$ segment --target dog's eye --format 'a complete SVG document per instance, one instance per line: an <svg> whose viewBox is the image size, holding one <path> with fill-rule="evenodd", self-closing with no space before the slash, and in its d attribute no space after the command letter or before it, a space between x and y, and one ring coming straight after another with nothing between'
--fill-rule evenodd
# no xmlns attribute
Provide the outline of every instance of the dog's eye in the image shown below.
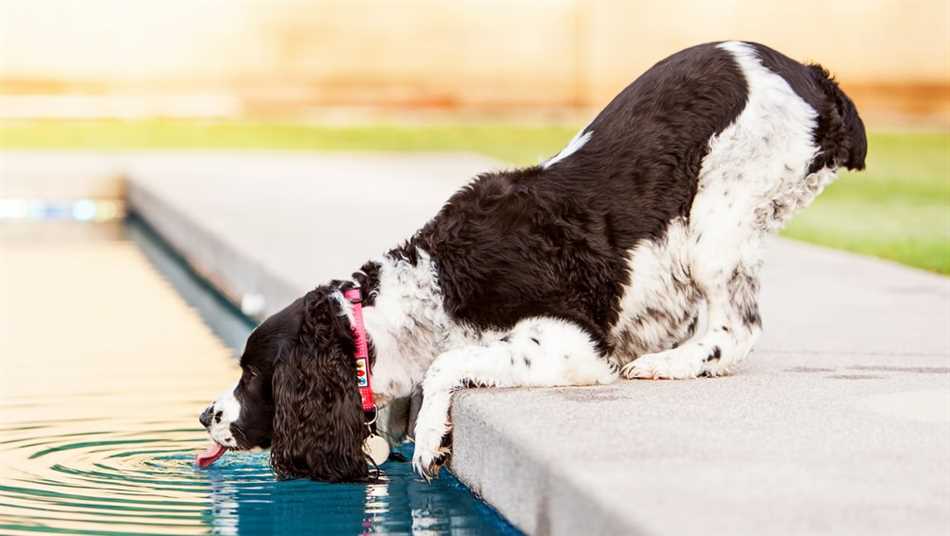
<svg viewBox="0 0 950 536"><path fill-rule="evenodd" d="M247 367L245 371L246 377L249 378L255 378L258 374L258 370L252 367Z"/></svg>

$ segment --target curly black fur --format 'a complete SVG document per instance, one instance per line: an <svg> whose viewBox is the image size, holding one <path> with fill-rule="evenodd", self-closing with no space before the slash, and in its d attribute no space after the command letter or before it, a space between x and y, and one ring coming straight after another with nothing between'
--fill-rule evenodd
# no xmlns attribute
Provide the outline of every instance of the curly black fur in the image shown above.
<svg viewBox="0 0 950 536"><path fill-rule="evenodd" d="M347 318L342 314L339 303L331 297L329 287L320 287L304 296L302 323L296 340L278 361L272 380L275 406L271 463L278 478L286 479L302 477L333 482L361 480L368 477L368 464L361 447L369 432L365 425L355 378L354 344Z"/></svg>

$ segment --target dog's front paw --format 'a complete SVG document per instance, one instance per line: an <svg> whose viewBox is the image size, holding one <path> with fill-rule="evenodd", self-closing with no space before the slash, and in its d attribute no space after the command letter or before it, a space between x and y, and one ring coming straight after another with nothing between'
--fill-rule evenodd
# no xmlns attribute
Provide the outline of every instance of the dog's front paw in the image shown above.
<svg viewBox="0 0 950 536"><path fill-rule="evenodd" d="M449 458L451 451L449 447L442 446L442 439L441 435L429 432L425 433L417 433L416 440L412 461L413 470L421 477L428 481L434 478L438 478L439 472L442 466Z"/></svg>
<svg viewBox="0 0 950 536"><path fill-rule="evenodd" d="M622 367L621 372L622 376L627 379L686 379L698 377L703 371L703 354L691 351L691 347L681 347L681 348L650 354L644 355Z"/></svg>
<svg viewBox="0 0 950 536"><path fill-rule="evenodd" d="M415 446L412 463L414 471L427 480L438 477L439 469L447 460L450 454L450 444L444 440L451 429L449 417L450 392L432 390L424 393L423 405L419 412L414 430Z"/></svg>

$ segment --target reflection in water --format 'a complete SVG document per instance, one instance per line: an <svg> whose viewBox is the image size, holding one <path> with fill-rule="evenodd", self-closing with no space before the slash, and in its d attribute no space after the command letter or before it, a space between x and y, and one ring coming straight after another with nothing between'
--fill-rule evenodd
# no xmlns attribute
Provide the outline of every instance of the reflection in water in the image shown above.
<svg viewBox="0 0 950 536"><path fill-rule="evenodd" d="M0 228L0 430L0 533L140 534L377 533L513 533L517 532L447 474L430 486L413 476L408 463L387 462L379 483L364 485L331 485L306 481L274 482L265 453L228 454L208 471L195 470L192 457L206 439L195 418L205 399L237 374L232 349L221 342L240 343L250 327L211 296L141 230L134 226L126 233L116 227L80 232L43 224L18 224L20 228Z"/></svg>

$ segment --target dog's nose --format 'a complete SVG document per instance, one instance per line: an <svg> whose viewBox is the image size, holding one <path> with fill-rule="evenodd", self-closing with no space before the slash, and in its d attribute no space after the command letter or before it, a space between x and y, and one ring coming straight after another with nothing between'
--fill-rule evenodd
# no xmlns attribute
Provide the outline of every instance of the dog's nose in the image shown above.
<svg viewBox="0 0 950 536"><path fill-rule="evenodd" d="M209 405L201 414L199 417L200 424L206 428L209 428L211 423L213 411L213 405Z"/></svg>

